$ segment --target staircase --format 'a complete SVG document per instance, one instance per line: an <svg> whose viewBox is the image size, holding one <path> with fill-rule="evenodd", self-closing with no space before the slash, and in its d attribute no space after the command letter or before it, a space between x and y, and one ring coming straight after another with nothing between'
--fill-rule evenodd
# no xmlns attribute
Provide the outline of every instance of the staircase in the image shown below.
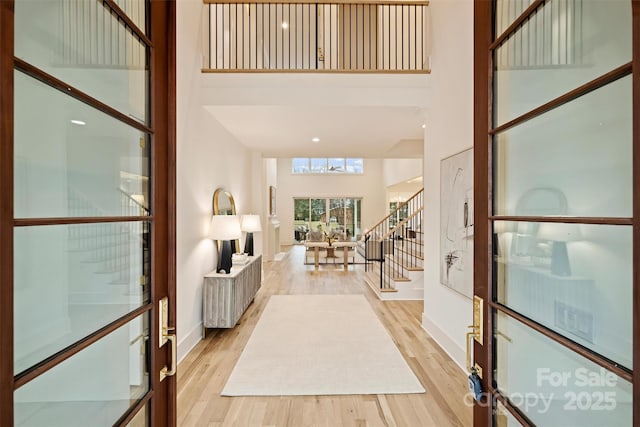
<svg viewBox="0 0 640 427"><path fill-rule="evenodd" d="M149 242L149 223L141 221L125 222L77 224L68 227L69 253L69 262L77 267L72 269L74 276L71 281L70 296L70 304L138 304L145 294L150 263ZM73 216L92 217L106 216L105 214L80 192L74 189L69 189L68 196L69 211ZM148 209L122 189L118 189L122 216L148 216Z"/></svg>
<svg viewBox="0 0 640 427"><path fill-rule="evenodd" d="M421 189L364 234L365 270L365 279L381 300L415 300L424 298L424 279L423 270L424 252L422 223L423 219L423 189Z"/></svg>

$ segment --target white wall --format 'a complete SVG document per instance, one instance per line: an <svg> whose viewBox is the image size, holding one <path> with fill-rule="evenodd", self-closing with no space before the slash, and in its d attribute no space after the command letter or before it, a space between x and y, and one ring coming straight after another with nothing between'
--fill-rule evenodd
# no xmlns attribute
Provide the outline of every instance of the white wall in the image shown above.
<svg viewBox="0 0 640 427"><path fill-rule="evenodd" d="M423 319L423 326L441 346L461 367L465 365L465 334L472 321L472 305L471 300L441 284L439 279L440 235L440 160L472 146L473 138L473 0L433 0L430 4L433 40L432 49L432 60L433 108L427 112L426 121L424 154L425 254L425 297Z"/></svg>
<svg viewBox="0 0 640 427"><path fill-rule="evenodd" d="M261 202L262 211L264 214L262 218L263 224L262 246L263 248L264 260L272 261L276 254L280 252L279 238L275 237L275 229L271 231L270 227L272 222L277 223L278 219L277 212L273 217L270 213L270 187L277 188L278 182L278 161L274 158L263 158L261 163L262 169Z"/></svg>
<svg viewBox="0 0 640 427"><path fill-rule="evenodd" d="M294 197L347 197L362 198L362 229L369 228L374 225L386 215L385 198L385 189L382 177L382 159L364 159L364 173L360 175L335 174L319 175L292 175L291 159L278 159L277 194L278 217L281 222L280 237L281 244L285 245L292 244L294 239L293 201Z"/></svg>
<svg viewBox="0 0 640 427"><path fill-rule="evenodd" d="M387 187L401 183L423 175L423 158L418 159L383 159L383 167L384 185Z"/></svg>
<svg viewBox="0 0 640 427"><path fill-rule="evenodd" d="M201 86L201 28L195 23L202 23L203 3L197 0L184 0L178 3L177 14L177 238L177 299L178 355L180 360L200 339L202 320L201 298L203 275L212 270L217 262L217 252L212 241L207 238L208 227L212 212L212 198L216 188L223 187L232 193L235 199L237 212L243 214L254 210L256 206L252 202L252 154L226 131L200 104L199 90Z"/></svg>

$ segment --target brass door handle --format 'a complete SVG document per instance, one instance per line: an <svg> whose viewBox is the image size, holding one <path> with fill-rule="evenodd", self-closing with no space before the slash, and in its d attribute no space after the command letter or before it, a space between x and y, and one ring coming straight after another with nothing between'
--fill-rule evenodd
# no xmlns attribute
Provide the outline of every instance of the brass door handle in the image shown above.
<svg viewBox="0 0 640 427"><path fill-rule="evenodd" d="M472 351L472 345L474 340L483 346L483 299L477 296L474 296L473 305L473 320L474 324L467 327L472 331L466 333L466 366L469 373L473 373L475 371L482 379L482 368L477 364L473 364Z"/></svg>
<svg viewBox="0 0 640 427"><path fill-rule="evenodd" d="M171 344L171 368L166 366L161 369L160 374L160 381L163 381L166 377L175 375L177 370L177 342L175 334L169 334L165 333L164 336ZM175 329L173 328L166 328L169 329Z"/></svg>

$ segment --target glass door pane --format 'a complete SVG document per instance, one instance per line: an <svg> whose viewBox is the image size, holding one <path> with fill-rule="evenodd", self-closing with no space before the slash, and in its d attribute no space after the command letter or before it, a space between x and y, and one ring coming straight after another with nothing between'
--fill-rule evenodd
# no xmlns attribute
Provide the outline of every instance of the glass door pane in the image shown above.
<svg viewBox="0 0 640 427"><path fill-rule="evenodd" d="M15 148L15 176L14 213L18 218L40 217L76 217L137 216L149 214L149 197L150 147L148 135L21 72L15 72Z"/></svg>
<svg viewBox="0 0 640 427"><path fill-rule="evenodd" d="M348 240L352 240L355 235L355 203L356 199L348 198L344 199L345 213L345 236Z"/></svg>
<svg viewBox="0 0 640 427"><path fill-rule="evenodd" d="M80 427L90 425L94 427L111 426L134 404L146 394L149 389L149 368L147 364L149 348L148 314L144 314L130 322L18 389L14 396L15 426Z"/></svg>
<svg viewBox="0 0 640 427"><path fill-rule="evenodd" d="M516 419L528 419L536 425L623 426L633 425L633 405L634 297L634 258L633 248L634 208L634 121L632 59L632 1L552 0L544 2L501 43L487 53L487 60L494 65L490 87L493 91L491 147L481 146L492 156L487 191L491 209L489 215L494 237L475 236L494 249L489 263L492 285L476 284L476 291L488 299L491 320L480 362L491 361L494 366L480 366L488 375L489 393L499 392L510 405L492 402L494 426L518 425ZM532 3L528 1L493 0L493 28L503 31ZM558 103L541 112L535 109L556 98Z"/></svg>
<svg viewBox="0 0 640 427"><path fill-rule="evenodd" d="M631 61L632 46L630 0L549 0L530 19L525 21L520 29L495 51L494 60L496 68L494 78L495 125L501 125L614 69ZM501 3L510 3L513 11L515 0L506 0ZM607 109L600 109L601 114Z"/></svg>
<svg viewBox="0 0 640 427"><path fill-rule="evenodd" d="M15 1L15 56L22 59L142 123L148 123L147 105L149 81L147 61L149 55L148 48L131 32L127 30L125 24L99 2L78 0L29 0Z"/></svg>
<svg viewBox="0 0 640 427"><path fill-rule="evenodd" d="M165 144L156 129L145 126L150 122L150 47L145 36L137 35L118 14L125 13L146 32L147 0L116 1L123 7L111 9L113 3L70 0L35 1L15 1L15 54L21 61L15 62L13 120L14 185L13 282L13 310L14 424L18 426L110 426L122 419L151 391L150 363L164 355L154 340L151 295L162 289L152 279L151 229L163 215L151 216L152 133L154 143ZM149 418L144 408L134 425L147 425ZM154 400L167 382L154 388Z"/></svg>
<svg viewBox="0 0 640 427"><path fill-rule="evenodd" d="M361 220L362 210L362 199L354 199L354 212L353 216L354 220L353 227L353 235L357 240L362 233L363 233Z"/></svg>
<svg viewBox="0 0 640 427"><path fill-rule="evenodd" d="M150 281L149 236L149 222L124 222L116 223L58 225L16 228L14 235L14 373L19 373L149 302L149 289L144 285Z"/></svg>
<svg viewBox="0 0 640 427"><path fill-rule="evenodd" d="M327 212L326 199L310 199L310 210L311 208L310 216L311 218L309 227L311 231L322 230L320 231L325 231L328 220L326 212Z"/></svg>
<svg viewBox="0 0 640 427"><path fill-rule="evenodd" d="M547 223L511 222L498 221L495 226L498 232L494 240L498 243L498 253L495 259L496 297L498 302L574 341L628 368L632 368L632 285L633 281L632 262L632 228L627 226Z"/></svg>
<svg viewBox="0 0 640 427"><path fill-rule="evenodd" d="M614 426L632 426L632 384L548 338L499 311L496 315L496 374L495 379L498 389L536 425L545 426L571 425L589 427Z"/></svg>
<svg viewBox="0 0 640 427"><path fill-rule="evenodd" d="M346 239L353 240L358 234L362 233L361 226L361 210L362 200L353 198L308 199L306 198L294 198L294 240L297 242L305 241L307 232L319 229L328 233L344 233Z"/></svg>
<svg viewBox="0 0 640 427"><path fill-rule="evenodd" d="M307 198L302 199L296 198L294 201L294 242L302 242L306 240L306 235L310 230L310 200Z"/></svg>
<svg viewBox="0 0 640 427"><path fill-rule="evenodd" d="M345 199L339 198L333 199L329 199L329 232L334 233L345 233Z"/></svg>

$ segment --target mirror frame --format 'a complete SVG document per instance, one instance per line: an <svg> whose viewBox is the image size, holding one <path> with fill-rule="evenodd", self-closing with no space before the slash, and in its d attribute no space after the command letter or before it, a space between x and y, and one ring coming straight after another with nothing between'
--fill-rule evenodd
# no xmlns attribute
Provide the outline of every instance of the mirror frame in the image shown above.
<svg viewBox="0 0 640 427"><path fill-rule="evenodd" d="M227 215L227 213L220 213L220 197L228 197L231 207L231 215L237 215L234 198L232 194L221 187L216 189L214 193L212 205L213 209L213 215ZM234 241L235 247L235 253L241 253L240 244L240 240L238 239ZM220 250L222 242L218 242L218 250Z"/></svg>

